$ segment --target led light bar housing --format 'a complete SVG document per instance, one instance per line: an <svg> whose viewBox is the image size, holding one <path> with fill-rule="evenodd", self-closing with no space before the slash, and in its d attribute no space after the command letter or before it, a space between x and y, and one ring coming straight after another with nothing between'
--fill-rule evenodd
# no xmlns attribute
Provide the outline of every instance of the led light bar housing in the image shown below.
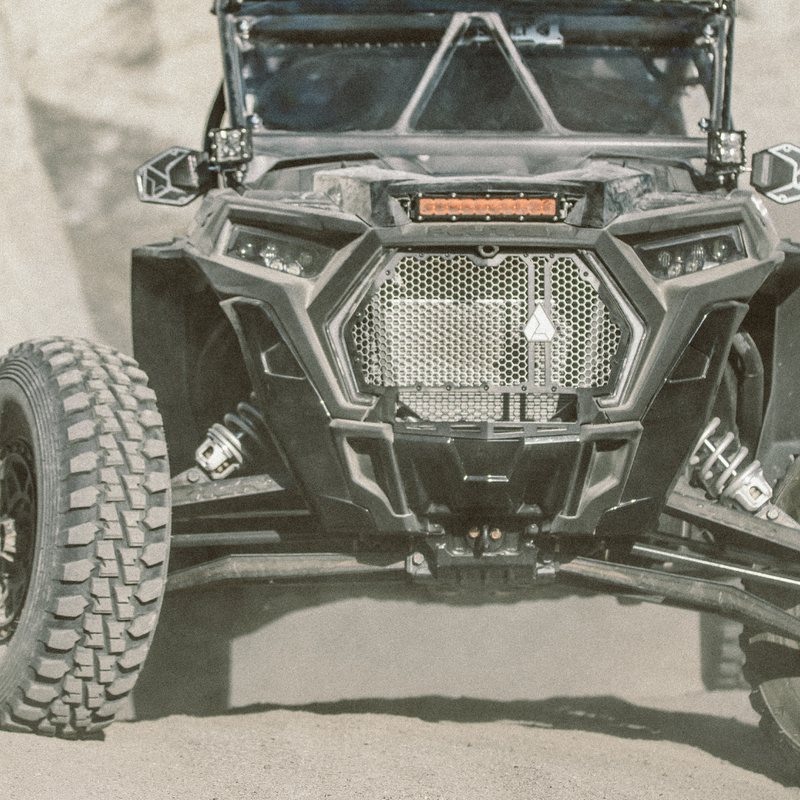
<svg viewBox="0 0 800 800"><path fill-rule="evenodd" d="M415 196L412 202L411 217L417 221L473 221L477 220L498 221L561 221L566 215L566 206L556 194L545 195L520 193L473 195L464 196L453 193L440 195L428 194Z"/></svg>
<svg viewBox="0 0 800 800"><path fill-rule="evenodd" d="M711 129L708 134L708 159L709 165L717 169L728 169L739 172L746 162L745 147L746 135L744 131Z"/></svg>
<svg viewBox="0 0 800 800"><path fill-rule="evenodd" d="M221 167L232 167L245 164L252 160L253 154L252 133L247 127L240 128L217 128L209 131L208 152L211 165Z"/></svg>

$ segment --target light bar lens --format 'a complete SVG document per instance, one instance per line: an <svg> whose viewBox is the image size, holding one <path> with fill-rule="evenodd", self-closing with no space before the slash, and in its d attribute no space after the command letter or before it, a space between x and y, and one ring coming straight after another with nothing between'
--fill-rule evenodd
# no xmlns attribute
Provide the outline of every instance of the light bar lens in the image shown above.
<svg viewBox="0 0 800 800"><path fill-rule="evenodd" d="M741 131L719 130L710 130L708 136L708 160L716 166L729 167L741 167L746 163L745 146L745 133Z"/></svg>
<svg viewBox="0 0 800 800"><path fill-rule="evenodd" d="M335 252L332 248L280 234L245 226L234 225L225 255L299 277L313 277L319 274Z"/></svg>
<svg viewBox="0 0 800 800"><path fill-rule="evenodd" d="M738 226L728 228L635 245L634 249L650 273L661 279L669 279L705 270L748 257Z"/></svg>
<svg viewBox="0 0 800 800"><path fill-rule="evenodd" d="M224 167L241 165L251 160L253 156L252 133L248 128L230 128L228 129L212 129L209 133L209 157L211 165Z"/></svg>
<svg viewBox="0 0 800 800"><path fill-rule="evenodd" d="M558 207L556 197L439 197L421 196L418 201L418 219L437 218L457 219L478 217L485 218L505 218L509 219L546 218L552 220L557 218Z"/></svg>

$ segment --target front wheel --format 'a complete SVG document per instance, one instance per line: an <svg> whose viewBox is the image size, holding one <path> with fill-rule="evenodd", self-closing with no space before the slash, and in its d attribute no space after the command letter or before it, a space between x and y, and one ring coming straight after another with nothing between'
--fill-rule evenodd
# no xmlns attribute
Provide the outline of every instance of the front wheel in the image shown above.
<svg viewBox="0 0 800 800"><path fill-rule="evenodd" d="M740 689L747 687L742 672L744 657L740 646L741 624L713 614L704 613L700 615L700 648L702 681L706 689L710 691Z"/></svg>
<svg viewBox="0 0 800 800"><path fill-rule="evenodd" d="M751 687L750 702L761 718L760 727L782 755L782 763L792 780L800 783L800 643L771 633L768 633L746 626L740 640L745 657L744 674ZM773 498L774 503L796 519L800 519L800 459L797 459ZM795 615L800 617L800 592L767 587L756 583L745 587L750 591Z"/></svg>
<svg viewBox="0 0 800 800"><path fill-rule="evenodd" d="M81 340L51 339L16 346L0 364L0 728L71 737L90 734L110 724L134 685L144 661L157 620L165 583L169 541L169 471L162 425L147 378L131 358Z"/></svg>

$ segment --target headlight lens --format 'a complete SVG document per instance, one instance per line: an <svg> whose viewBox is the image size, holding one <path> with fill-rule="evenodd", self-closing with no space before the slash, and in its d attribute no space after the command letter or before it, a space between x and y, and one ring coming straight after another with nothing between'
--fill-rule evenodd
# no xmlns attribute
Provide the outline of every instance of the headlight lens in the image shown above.
<svg viewBox="0 0 800 800"><path fill-rule="evenodd" d="M225 255L292 275L304 277L313 277L319 274L335 252L334 248L276 233L246 226L234 225Z"/></svg>
<svg viewBox="0 0 800 800"><path fill-rule="evenodd" d="M719 229L635 245L634 249L647 269L656 277L662 279L676 278L683 275L705 270L748 257L739 227L733 226L725 229Z"/></svg>

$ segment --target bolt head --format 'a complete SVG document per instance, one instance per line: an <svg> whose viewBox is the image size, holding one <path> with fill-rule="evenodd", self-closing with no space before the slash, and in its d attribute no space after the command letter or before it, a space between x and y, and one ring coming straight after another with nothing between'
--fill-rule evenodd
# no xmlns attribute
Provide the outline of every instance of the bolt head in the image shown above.
<svg viewBox="0 0 800 800"><path fill-rule="evenodd" d="M491 530L489 535L492 540L496 541L502 538L502 532L499 528L495 528Z"/></svg>
<svg viewBox="0 0 800 800"><path fill-rule="evenodd" d="M774 520L778 518L779 514L779 513L777 509L769 509L766 516L770 520Z"/></svg>
<svg viewBox="0 0 800 800"><path fill-rule="evenodd" d="M417 566L421 565L424 561L424 557L422 553L416 552L412 556L412 563Z"/></svg>
<svg viewBox="0 0 800 800"><path fill-rule="evenodd" d="M469 538L474 539L478 538L480 535L480 529L476 527L473 527L469 529L468 534Z"/></svg>

